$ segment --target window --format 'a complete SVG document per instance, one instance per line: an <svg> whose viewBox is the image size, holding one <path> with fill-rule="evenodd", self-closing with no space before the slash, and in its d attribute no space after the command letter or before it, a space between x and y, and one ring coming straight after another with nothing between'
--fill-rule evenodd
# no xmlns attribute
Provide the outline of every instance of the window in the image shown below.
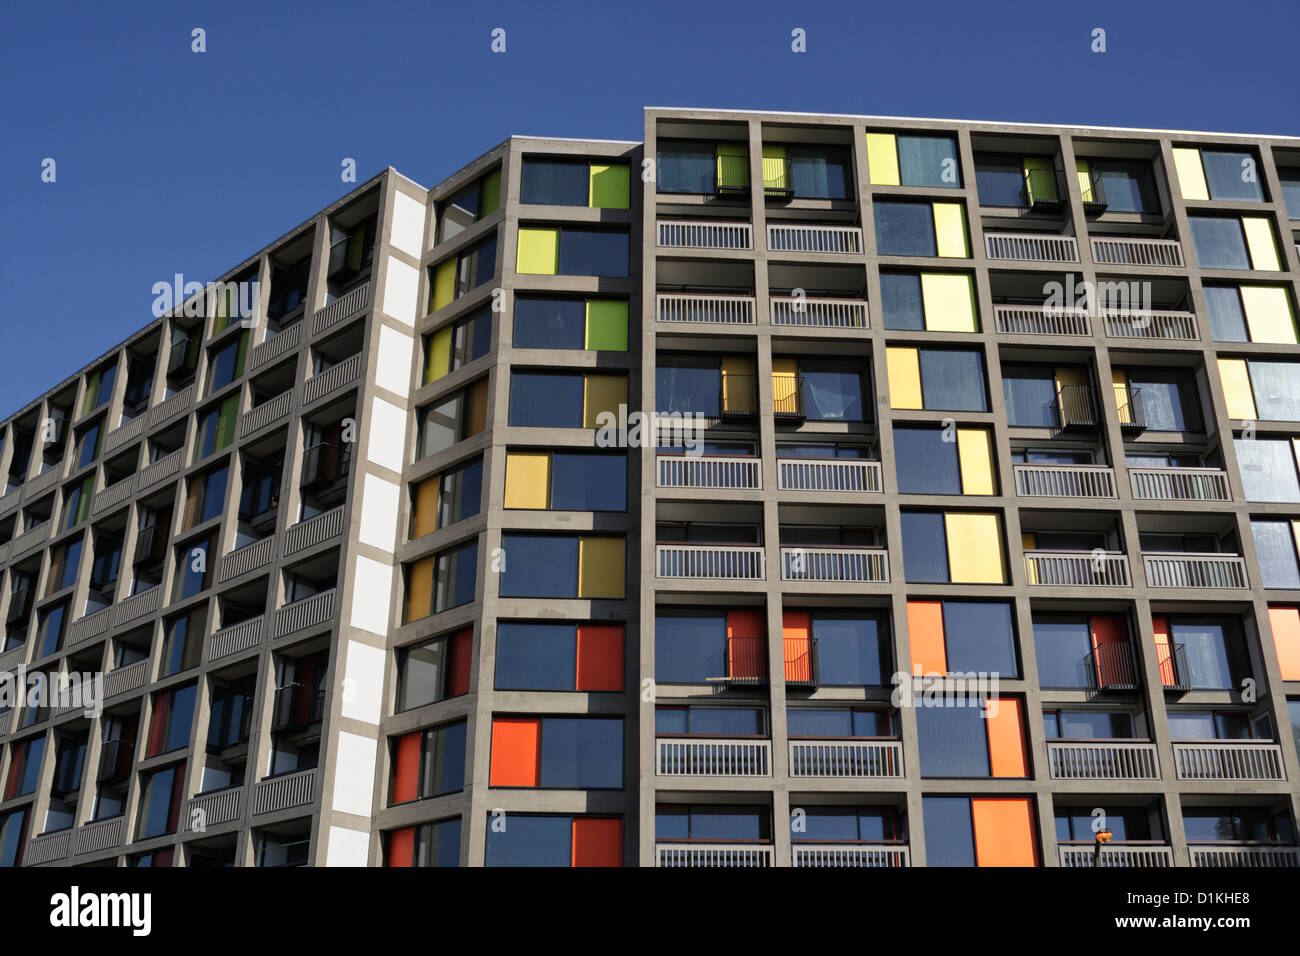
<svg viewBox="0 0 1300 956"><path fill-rule="evenodd" d="M624 629L622 625L610 625L509 621L498 621L495 684L496 690L563 691L622 691L624 687Z"/></svg>
<svg viewBox="0 0 1300 956"><path fill-rule="evenodd" d="M734 668L738 676L748 673L766 675L766 638L760 615L753 612L736 612L730 615L723 610L659 608L655 620L655 680L664 683L704 683L710 680L731 675Z"/></svg>
<svg viewBox="0 0 1300 956"><path fill-rule="evenodd" d="M602 426L601 415L605 413L617 419L619 407L627 404L627 376L591 373L573 374L520 371L516 370L511 373L509 424L515 427L547 427L598 428Z"/></svg>
<svg viewBox="0 0 1300 956"><path fill-rule="evenodd" d="M956 778L963 777L1028 777L1028 757L1019 700L1014 698L991 698L987 704L987 712L976 697L956 699L967 706L922 706L916 708L919 748L922 777Z"/></svg>
<svg viewBox="0 0 1300 956"><path fill-rule="evenodd" d="M81 415L83 416L107 404L110 400L113 393L117 369L117 362L112 362L95 371L88 377Z"/></svg>
<svg viewBox="0 0 1300 956"><path fill-rule="evenodd" d="M979 326L973 279L970 275L962 273L922 273L882 272L880 277L884 326L887 330L918 330L960 332L979 332Z"/></svg>
<svg viewBox="0 0 1300 956"><path fill-rule="evenodd" d="M1050 739L1133 739L1133 718L1129 713L1117 711L1083 710L1073 711L1045 711L1044 716L1045 736Z"/></svg>
<svg viewBox="0 0 1300 956"><path fill-rule="evenodd" d="M888 346L886 353L891 408L960 411L988 411L982 353L978 350L936 349Z"/></svg>
<svg viewBox="0 0 1300 956"><path fill-rule="evenodd" d="M27 811L25 807L12 811L0 817L0 867L16 867L21 865L25 848L27 824Z"/></svg>
<svg viewBox="0 0 1300 956"><path fill-rule="evenodd" d="M54 654L62 648L67 616L68 605L64 602L42 609L39 615L38 638L41 658Z"/></svg>
<svg viewBox="0 0 1300 956"><path fill-rule="evenodd" d="M1300 168L1277 168L1288 219L1292 221L1300 220Z"/></svg>
<svg viewBox="0 0 1300 956"><path fill-rule="evenodd" d="M536 535L503 533L504 566L500 579L500 594L504 597L550 597L623 599L625 591L625 538L567 535Z"/></svg>
<svg viewBox="0 0 1300 956"><path fill-rule="evenodd" d="M1265 270L1279 271L1281 267L1271 221L1262 217L1229 218L1225 217L1189 216L1188 220L1198 264L1202 269Z"/></svg>
<svg viewBox="0 0 1300 956"><path fill-rule="evenodd" d="M889 711L881 709L838 707L790 707L787 711L787 731L790 738L818 738L897 737L892 717Z"/></svg>
<svg viewBox="0 0 1300 956"><path fill-rule="evenodd" d="M1288 519L1268 519L1256 517L1250 520L1264 588L1300 588L1300 567L1297 562L1297 552L1292 521Z"/></svg>
<svg viewBox="0 0 1300 956"><path fill-rule="evenodd" d="M491 281L496 274L497 261L497 240L495 234L459 252L431 269L430 284L431 288L429 312L435 312L475 289Z"/></svg>
<svg viewBox="0 0 1300 956"><path fill-rule="evenodd" d="M1128 213L1158 213L1160 209L1151 166L1147 163L1128 163L1109 160L1091 160L1091 167L1095 178L1101 185L1108 211Z"/></svg>
<svg viewBox="0 0 1300 956"><path fill-rule="evenodd" d="M221 515L224 509L229 468L227 464L191 478L188 483L185 516L181 531L187 530Z"/></svg>
<svg viewBox="0 0 1300 956"><path fill-rule="evenodd" d="M725 401L722 390L723 371L718 358L711 356L659 354L656 364L656 410L662 414L681 413L697 413L713 419L720 416ZM730 378L726 405L745 405L747 411L757 412L756 380L752 357L724 357L723 362L732 362L731 367L739 369L741 363L750 363L743 369Z"/></svg>
<svg viewBox="0 0 1300 956"><path fill-rule="evenodd" d="M906 581L911 582L1006 583L1000 517L995 513L904 511L900 515Z"/></svg>
<svg viewBox="0 0 1300 956"><path fill-rule="evenodd" d="M467 628L418 645L397 649L397 673L396 712L401 712L468 693L472 663L473 628Z"/></svg>
<svg viewBox="0 0 1300 956"><path fill-rule="evenodd" d="M954 797L924 796L922 800L927 866L986 867L1009 866L1038 866L1035 814L1031 799L1023 797Z"/></svg>
<svg viewBox="0 0 1300 956"><path fill-rule="evenodd" d="M1251 359L1219 358L1218 365L1229 417L1233 419L1271 421L1300 421L1300 363Z"/></svg>
<svg viewBox="0 0 1300 956"><path fill-rule="evenodd" d="M445 326L435 333L424 338L425 360L422 384L427 385L487 354L490 348L492 328L490 308L484 308Z"/></svg>
<svg viewBox="0 0 1300 956"><path fill-rule="evenodd" d="M385 859L387 867L456 867L460 864L462 822L460 816L449 819L393 831L387 834Z"/></svg>
<svg viewBox="0 0 1300 956"><path fill-rule="evenodd" d="M516 270L518 274L570 275L627 278L629 269L629 234L625 231L598 228L522 226L518 229L518 248Z"/></svg>
<svg viewBox="0 0 1300 956"><path fill-rule="evenodd" d="M199 422L198 460L205 458L229 446L234 439L236 423L239 416L241 396L237 392L223 400L219 406L215 406L201 414Z"/></svg>
<svg viewBox="0 0 1300 956"><path fill-rule="evenodd" d="M463 789L465 780L466 722L462 721L408 734L393 739L391 743L393 766L389 803L395 805L457 792Z"/></svg>
<svg viewBox="0 0 1300 956"><path fill-rule="evenodd" d="M802 830L791 834L792 843L829 843L840 844L898 842L905 838L899 824L898 813L892 808L867 807L814 806L805 808Z"/></svg>
<svg viewBox="0 0 1300 956"><path fill-rule="evenodd" d="M1008 424L1019 427L1036 427L1059 428L1068 422L1092 423L1096 420L1088 369L1081 367L1058 367L1009 365L1003 367L1003 388Z"/></svg>
<svg viewBox="0 0 1300 956"><path fill-rule="evenodd" d="M1101 688L1118 685L1136 686L1137 674L1129 640L1127 623L1123 618L1111 615L1058 614L1034 613L1033 620L1035 645L1040 686L1055 688Z"/></svg>
<svg viewBox="0 0 1300 956"><path fill-rule="evenodd" d="M807 645L806 636L811 630L817 682L820 686L882 686L887 684L891 657L889 628L883 616L848 612L809 612L785 611L783 615L783 635L786 682L797 683L805 679L806 664L802 661Z"/></svg>
<svg viewBox="0 0 1300 956"><path fill-rule="evenodd" d="M600 511L625 511L627 495L627 459L625 454L574 451L538 452L511 451L507 455L504 506L509 509Z"/></svg>
<svg viewBox="0 0 1300 956"><path fill-rule="evenodd" d="M419 560L408 566L406 621L411 622L473 601L476 595L478 542L476 538L434 555Z"/></svg>
<svg viewBox="0 0 1300 956"><path fill-rule="evenodd" d="M1213 336L1216 341L1293 344L1297 342L1295 315L1290 296L1284 287L1252 285L1220 286L1206 285L1203 290Z"/></svg>
<svg viewBox="0 0 1300 956"><path fill-rule="evenodd" d="M1226 807L1183 806L1184 834L1189 843L1254 842L1293 842L1295 838L1291 821L1286 812L1272 813L1261 807L1230 808Z"/></svg>
<svg viewBox="0 0 1300 956"><path fill-rule="evenodd" d="M255 695L255 675L249 675L230 684L216 684L212 690L207 744L209 748L218 750L235 746L248 740L251 720L251 712ZM238 786L242 782L243 770L239 768L234 772L214 773L215 780L210 782L206 777L203 783L205 789L215 789L220 786Z"/></svg>
<svg viewBox="0 0 1300 956"><path fill-rule="evenodd" d="M480 433L486 428L486 411L489 379L485 377L476 381L467 387L420 409L418 413L419 423L419 438L418 457L423 459L450 448L458 442Z"/></svg>
<svg viewBox="0 0 1300 956"><path fill-rule="evenodd" d="M101 417L91 424L82 429L78 436L77 442L78 452L78 469L83 468L98 460L101 449L103 433L104 418Z"/></svg>
<svg viewBox="0 0 1300 956"><path fill-rule="evenodd" d="M212 546L213 536L207 536L177 547L176 571L172 599L173 603L193 596L207 589L211 584L211 573L210 566L214 553Z"/></svg>
<svg viewBox="0 0 1300 956"><path fill-rule="evenodd" d="M209 366L210 368L208 394L214 393L229 385L243 376L249 341L249 331L245 330L239 336L220 348L211 353Z"/></svg>
<svg viewBox="0 0 1300 956"><path fill-rule="evenodd" d="M157 693L153 699L153 712L147 744L146 757L152 757L188 747L195 706L197 685L190 684L183 687Z"/></svg>
<svg viewBox="0 0 1300 956"><path fill-rule="evenodd" d="M949 674L972 673L997 674L1004 678L1018 678L1019 672L1012 604L1007 603L949 600L908 600L907 607L909 640L913 674Z"/></svg>
<svg viewBox="0 0 1300 956"><path fill-rule="evenodd" d="M1115 395L1121 423L1134 418L1130 410L1127 420L1125 410L1132 400L1131 395L1136 391L1147 428L1152 430L1200 432L1204 430L1199 398L1195 383L1195 376L1192 370L1144 367L1113 370Z"/></svg>
<svg viewBox="0 0 1300 956"><path fill-rule="evenodd" d="M625 209L629 208L629 171L627 165L583 160L545 159L538 157L525 157L522 164L520 202L527 204L554 205Z"/></svg>
<svg viewBox="0 0 1300 956"><path fill-rule="evenodd" d="M801 381L802 412L808 421L835 421L864 422L862 371L858 363L838 360L803 358L797 360L773 357L773 378L774 410L779 415L790 410L795 391L795 381Z"/></svg>
<svg viewBox="0 0 1300 956"><path fill-rule="evenodd" d="M485 865L491 867L543 867L622 866L622 817L608 817L528 814L510 813L510 825L504 828L488 825Z"/></svg>
<svg viewBox="0 0 1300 956"><path fill-rule="evenodd" d="M419 483L412 488L411 538L415 539L478 514L481 508L482 494L482 458L476 458L450 468Z"/></svg>
<svg viewBox="0 0 1300 956"><path fill-rule="evenodd" d="M531 348L618 351L627 351L628 321L628 302L616 299L564 298L518 295L514 299L513 347L518 348Z"/></svg>
<svg viewBox="0 0 1300 956"><path fill-rule="evenodd" d="M656 807L655 826L655 839L659 842L738 842L765 843L771 840L770 813L766 808L734 805L717 807L701 806L679 807L660 805Z"/></svg>
<svg viewBox="0 0 1300 956"><path fill-rule="evenodd" d="M954 136L939 134L901 134L868 132L866 135L870 180L873 185L892 185L958 188L962 186Z"/></svg>
<svg viewBox="0 0 1300 956"><path fill-rule="evenodd" d="M895 457L899 492L906 494L956 494L991 495L996 493L990 433L982 428L941 429L927 426L896 426L893 432Z"/></svg>
<svg viewBox="0 0 1300 956"><path fill-rule="evenodd" d="M1297 477L1295 440L1291 439L1239 438L1233 440L1246 500L1254 502L1300 502L1300 481Z"/></svg>
<svg viewBox="0 0 1300 956"><path fill-rule="evenodd" d="M498 166L469 185L438 204L439 225L437 242L441 243L455 237L499 208L501 177L501 168Z"/></svg>
<svg viewBox="0 0 1300 956"><path fill-rule="evenodd" d="M1114 842L1145 841L1153 839L1149 812L1141 808L1104 807L1104 820ZM1097 818L1092 807L1057 809L1055 813L1055 829L1058 842L1076 842L1093 844L1095 837L1093 828ZM1155 837L1159 839L1158 829Z"/></svg>
<svg viewBox="0 0 1300 956"><path fill-rule="evenodd" d="M61 523L62 530L68 530L83 522L89 517L96 480L96 474L92 472L85 477L80 483L65 489L63 508L63 519Z"/></svg>
<svg viewBox="0 0 1300 956"><path fill-rule="evenodd" d="M204 629L206 617L206 606L199 606L186 614L173 619L166 625L166 636L164 643L160 677L169 676L200 665L204 639Z"/></svg>
<svg viewBox="0 0 1300 956"><path fill-rule="evenodd" d="M11 755L9 772L5 788L5 800L28 795L34 793L39 781L46 737L38 735L14 742L11 746Z"/></svg>
<svg viewBox="0 0 1300 956"><path fill-rule="evenodd" d="M911 201L879 200L874 205L874 218L878 251L879 255L968 258L969 254L964 208L960 203L926 203Z"/></svg>
<svg viewBox="0 0 1300 956"><path fill-rule="evenodd" d="M175 832L178 825L184 790L185 762L177 765L142 775L141 786L140 811L137 838L141 840Z"/></svg>
<svg viewBox="0 0 1300 956"><path fill-rule="evenodd" d="M1251 673L1248 654L1240 622L1237 618L1219 617L1174 617L1154 616L1153 623L1158 660L1163 684L1167 686L1180 683L1197 690L1236 690Z"/></svg>
<svg viewBox="0 0 1300 956"><path fill-rule="evenodd" d="M1182 712L1170 711L1167 716L1171 738L1175 740L1246 740L1254 737L1249 714L1244 712L1210 712Z"/></svg>
<svg viewBox="0 0 1300 956"><path fill-rule="evenodd" d="M658 144L656 171L656 190L661 193L713 194L715 190L715 165L721 169L722 159L718 158L713 144L684 141L661 140ZM747 154L741 145L741 153L745 167L744 183L748 183L747 166Z"/></svg>
<svg viewBox="0 0 1300 956"><path fill-rule="evenodd" d="M490 787L526 787L560 789L617 789L623 786L623 718L587 717L498 717L492 720Z"/></svg>
<svg viewBox="0 0 1300 956"><path fill-rule="evenodd" d="M767 722L761 707L693 706L680 707L660 706L655 708L655 737L763 737L767 735Z"/></svg>
<svg viewBox="0 0 1300 956"><path fill-rule="evenodd" d="M46 597L71 586L76 582L82 549L83 539L80 536L54 549L51 555L45 595Z"/></svg>
<svg viewBox="0 0 1300 956"><path fill-rule="evenodd" d="M789 146L764 146L764 167L765 189L789 188L794 198L838 200L852 198L853 191L850 185L852 172L848 149L826 146L787 145ZM785 154L782 162L781 152Z"/></svg>
<svg viewBox="0 0 1300 956"><path fill-rule="evenodd" d="M1264 202L1264 197L1257 172L1257 161L1253 153L1240 151L1204 149L1189 147L1174 147L1173 154L1181 195L1186 200L1223 200L1251 202Z"/></svg>
<svg viewBox="0 0 1300 956"><path fill-rule="evenodd" d="M1017 208L1023 206L1026 174L1019 158L993 154L975 154L977 192L980 205L985 206Z"/></svg>

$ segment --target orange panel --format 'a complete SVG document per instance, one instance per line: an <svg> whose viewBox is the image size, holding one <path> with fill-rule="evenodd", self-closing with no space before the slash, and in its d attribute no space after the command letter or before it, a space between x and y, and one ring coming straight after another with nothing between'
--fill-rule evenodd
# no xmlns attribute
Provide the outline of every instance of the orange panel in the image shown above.
<svg viewBox="0 0 1300 956"><path fill-rule="evenodd" d="M996 698L997 709L995 714L990 711L986 718L991 773L992 777L1013 777L1020 778L1029 776L1029 762L1024 736L1024 725L1022 713L1022 702L1017 698Z"/></svg>
<svg viewBox="0 0 1300 956"><path fill-rule="evenodd" d="M980 867L1033 867L1038 865L1033 809L1029 798L1015 797L998 798L976 797L971 800L976 853L976 865Z"/></svg>
<svg viewBox="0 0 1300 956"><path fill-rule="evenodd" d="M942 610L942 603L938 601L907 601L907 622L913 674L939 673L944 675L948 672Z"/></svg>
<svg viewBox="0 0 1300 956"><path fill-rule="evenodd" d="M467 693L469 688L473 641L473 628L467 628L458 632L447 640L447 684L445 696L449 698Z"/></svg>
<svg viewBox="0 0 1300 956"><path fill-rule="evenodd" d="M625 683L624 642L624 631L622 626L579 625L577 629L577 642L575 687L579 691L623 691Z"/></svg>
<svg viewBox="0 0 1300 956"><path fill-rule="evenodd" d="M622 818L606 818L574 817L572 825L571 865L575 867L617 867L622 865Z"/></svg>
<svg viewBox="0 0 1300 956"><path fill-rule="evenodd" d="M1268 612L1269 620L1278 657L1282 680L1289 681L1300 681L1300 609L1293 607L1270 607Z"/></svg>
<svg viewBox="0 0 1300 956"><path fill-rule="evenodd" d="M394 780L392 794L392 803L397 804L418 799L422 732L413 732L398 738L394 764Z"/></svg>
<svg viewBox="0 0 1300 956"><path fill-rule="evenodd" d="M767 676L767 652L762 611L733 610L727 613L728 676L735 678L762 678Z"/></svg>
<svg viewBox="0 0 1300 956"><path fill-rule="evenodd" d="M1110 615L1098 615L1090 618L1091 645L1096 653L1095 665L1099 686L1103 688L1116 684L1137 684L1136 677L1129 648L1126 622L1122 617Z"/></svg>
<svg viewBox="0 0 1300 956"><path fill-rule="evenodd" d="M498 718L493 720L490 772L490 786L521 787L535 787L539 785L539 765L541 720L534 718Z"/></svg>
<svg viewBox="0 0 1300 956"><path fill-rule="evenodd" d="M783 611L783 640L785 681L790 682L811 682L812 678L810 633L811 629L811 616L809 611Z"/></svg>
<svg viewBox="0 0 1300 956"><path fill-rule="evenodd" d="M413 867L414 853L414 844L416 828L410 827L393 831L389 834L386 864L389 867Z"/></svg>
<svg viewBox="0 0 1300 956"><path fill-rule="evenodd" d="M1173 686L1176 682L1176 678L1171 649L1172 643L1170 637L1169 623L1167 617L1153 616L1152 621L1160 678L1163 686Z"/></svg>

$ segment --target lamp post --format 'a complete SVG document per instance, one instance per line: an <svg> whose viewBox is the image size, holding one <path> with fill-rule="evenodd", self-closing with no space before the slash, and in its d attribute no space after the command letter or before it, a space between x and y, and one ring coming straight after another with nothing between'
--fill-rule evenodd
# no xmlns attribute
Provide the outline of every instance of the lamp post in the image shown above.
<svg viewBox="0 0 1300 956"><path fill-rule="evenodd" d="M1100 863L1103 846L1109 844L1113 835L1111 830L1107 829L1103 829L1095 832L1094 845L1094 867L1100 867Z"/></svg>

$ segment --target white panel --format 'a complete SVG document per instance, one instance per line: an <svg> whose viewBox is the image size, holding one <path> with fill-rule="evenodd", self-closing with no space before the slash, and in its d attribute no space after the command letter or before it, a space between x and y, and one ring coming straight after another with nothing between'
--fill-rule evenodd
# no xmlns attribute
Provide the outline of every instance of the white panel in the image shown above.
<svg viewBox="0 0 1300 956"><path fill-rule="evenodd" d="M397 473L401 473L404 457L404 448L406 436L407 415L403 409L378 397L373 397L367 449L368 461Z"/></svg>
<svg viewBox="0 0 1300 956"><path fill-rule="evenodd" d="M377 740L346 732L340 732L338 737L332 810L363 816L370 816L373 808L373 797L377 748Z"/></svg>
<svg viewBox="0 0 1300 956"><path fill-rule="evenodd" d="M395 544L400 489L398 485L372 474L366 474L361 499L359 541L392 554Z"/></svg>
<svg viewBox="0 0 1300 956"><path fill-rule="evenodd" d="M334 867L364 867L368 865L369 849L369 833L331 825L329 833L325 866Z"/></svg>
<svg viewBox="0 0 1300 956"><path fill-rule="evenodd" d="M386 280L381 308L384 314L409 326L413 326L416 318L418 287L418 269L404 263L390 255L387 260Z"/></svg>
<svg viewBox="0 0 1300 956"><path fill-rule="evenodd" d="M391 566L358 554L356 561L352 587L351 626L381 636L387 636L390 617L390 607L393 570Z"/></svg>
<svg viewBox="0 0 1300 956"><path fill-rule="evenodd" d="M344 717L376 725L380 722L384 674L385 654L383 650L350 639L347 643L347 651L341 712Z"/></svg>
<svg viewBox="0 0 1300 956"><path fill-rule="evenodd" d="M378 353L375 376L375 384L405 398L409 395L412 367L413 339L388 326L379 326Z"/></svg>
<svg viewBox="0 0 1300 956"><path fill-rule="evenodd" d="M425 206L413 198L398 191L394 197L394 207L390 242L393 247L417 260L421 257L425 214Z"/></svg>

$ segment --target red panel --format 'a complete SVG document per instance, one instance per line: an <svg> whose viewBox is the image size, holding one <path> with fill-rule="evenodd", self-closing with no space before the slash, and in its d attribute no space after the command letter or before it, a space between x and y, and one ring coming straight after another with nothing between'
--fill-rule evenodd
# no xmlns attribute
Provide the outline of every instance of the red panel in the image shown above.
<svg viewBox="0 0 1300 956"><path fill-rule="evenodd" d="M578 691L623 691L625 682L624 645L624 629L620 626L579 625L577 629L577 641L575 686Z"/></svg>
<svg viewBox="0 0 1300 956"><path fill-rule="evenodd" d="M535 787L539 785L539 768L541 720L536 718L497 718L493 720L489 786L518 787Z"/></svg>
<svg viewBox="0 0 1300 956"><path fill-rule="evenodd" d="M16 794L22 772L22 765L25 761L25 757L29 741L23 740L13 745L11 752L11 759L8 779L6 784L4 800L12 799Z"/></svg>
<svg viewBox="0 0 1300 956"><path fill-rule="evenodd" d="M444 696L450 698L468 693L469 688L473 641L473 628L467 628L457 633L448 639L447 654L447 688Z"/></svg>
<svg viewBox="0 0 1300 956"><path fill-rule="evenodd" d="M414 843L416 830L415 826L393 831L389 834L386 867L412 867L414 862Z"/></svg>
<svg viewBox="0 0 1300 956"><path fill-rule="evenodd" d="M420 766L423 732L418 731L398 737L394 765L394 776L391 803L398 804L418 799Z"/></svg>
<svg viewBox="0 0 1300 956"><path fill-rule="evenodd" d="M750 678L761 679L767 677L767 656L762 612L734 610L727 613L728 665L728 676L734 678Z"/></svg>
<svg viewBox="0 0 1300 956"><path fill-rule="evenodd" d="M811 615L809 611L783 611L783 641L785 681L807 683L812 681L811 644Z"/></svg>
<svg viewBox="0 0 1300 956"><path fill-rule="evenodd" d="M571 865L575 867L617 867L622 865L622 819L615 818L574 817L572 827Z"/></svg>
<svg viewBox="0 0 1300 956"><path fill-rule="evenodd" d="M172 692L165 692L155 696L146 756L153 756L161 752L165 735L167 718L171 707L172 699Z"/></svg>
<svg viewBox="0 0 1300 956"><path fill-rule="evenodd" d="M1132 656L1129 647L1126 623L1124 618L1112 615L1098 615L1090 618L1091 641L1095 656L1096 675L1101 689L1117 684L1132 685L1137 683Z"/></svg>
<svg viewBox="0 0 1300 956"><path fill-rule="evenodd" d="M187 764L183 762L176 766L170 797L167 833L175 833L179 822L179 816L184 799L186 768ZM165 864L159 864L170 866L170 861Z"/></svg>

